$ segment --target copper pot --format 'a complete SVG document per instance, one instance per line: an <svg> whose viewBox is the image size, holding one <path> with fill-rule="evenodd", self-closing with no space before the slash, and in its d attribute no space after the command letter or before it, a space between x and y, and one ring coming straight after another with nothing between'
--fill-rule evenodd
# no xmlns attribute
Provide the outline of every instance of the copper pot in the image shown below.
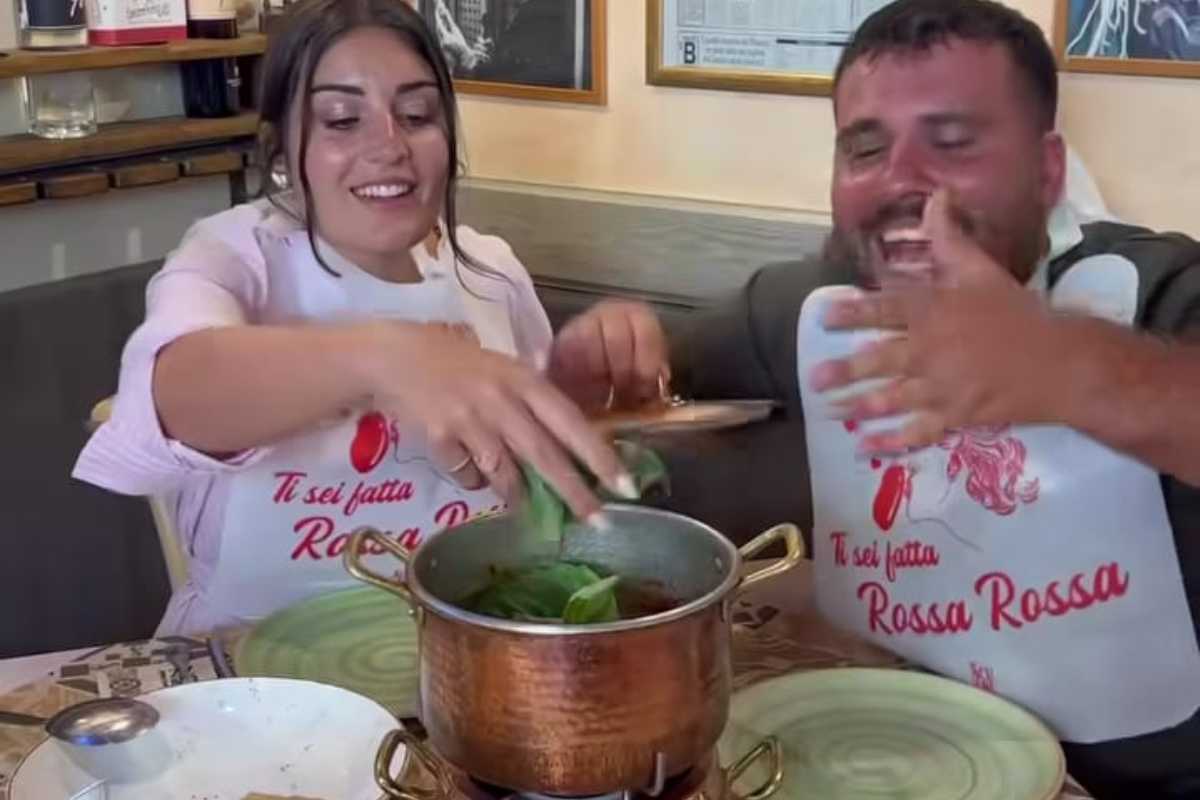
<svg viewBox="0 0 1200 800"><path fill-rule="evenodd" d="M615 529L602 533L585 527L570 528L560 549L522 533L517 516L504 515L481 518L427 539L413 554L374 529L357 530L344 553L347 567L355 577L403 597L412 607L419 633L419 712L433 747L450 763L478 780L515 790L565 796L591 796L626 790L650 791L709 755L726 723L732 682L730 610L733 599L751 585L786 572L803 558L803 543L797 527L783 524L764 533L739 550L716 530L685 516L643 507L612 505L605 509ZM653 585L682 604L668 611L618 622L577 626L508 621L471 613L456 605L484 586L493 567L516 568L560 557L597 566L637 585ZM358 558L370 538L406 563L403 583L366 571ZM743 578L741 563L777 541L785 542L788 555L781 561Z"/></svg>

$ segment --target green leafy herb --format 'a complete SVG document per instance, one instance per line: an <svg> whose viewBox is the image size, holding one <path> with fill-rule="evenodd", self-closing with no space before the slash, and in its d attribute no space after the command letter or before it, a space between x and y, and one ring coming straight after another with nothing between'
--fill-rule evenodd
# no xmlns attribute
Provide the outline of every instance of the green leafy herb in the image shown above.
<svg viewBox="0 0 1200 800"><path fill-rule="evenodd" d="M513 571L504 570L496 572L490 584L467 602L466 606L477 613L507 619L554 622L573 621L566 619L566 610L572 601L582 591L604 585L611 601L611 619L617 619L615 596L610 591L615 582L608 583L589 566L566 562L557 562ZM580 622L599 621L599 617L610 613L608 607L600 600L591 596L597 594L594 589L583 601L577 601L573 617Z"/></svg>
<svg viewBox="0 0 1200 800"><path fill-rule="evenodd" d="M637 443L625 440L617 440L614 444L619 456L633 477L640 496L645 494L651 489L657 487L669 494L669 482L665 463L655 451ZM603 495L611 497L607 492L601 489Z"/></svg>
<svg viewBox="0 0 1200 800"><path fill-rule="evenodd" d="M615 587L621 578L616 574L580 588L568 599L563 614L563 621L568 624L585 624L614 621L619 619L620 615L614 592Z"/></svg>
<svg viewBox="0 0 1200 800"><path fill-rule="evenodd" d="M534 469L526 465L523 470L526 487L525 527L528 532L546 542L561 542L565 529L574 519L568 507L551 485ZM634 442L619 440L613 443L618 455L633 478L640 497L653 487L660 487L669 493L669 485L665 463L654 451ZM612 501L624 501L606 490L595 477L589 475L588 482L590 487L605 499Z"/></svg>
<svg viewBox="0 0 1200 800"><path fill-rule="evenodd" d="M615 621L621 616L614 590L620 579L617 575L603 577L588 565L559 561L519 570L495 570L489 585L466 601L464 606L477 613L505 619L582 624ZM566 528L574 519L566 504L545 479L531 467L525 466L523 471L526 485L527 502L524 511L524 528L528 535L551 545L561 545ZM667 478L664 462L651 450L633 442L619 441L615 443L619 455L632 475L639 494L658 484L666 488ZM614 499L593 476L589 481L592 488L608 499Z"/></svg>
<svg viewBox="0 0 1200 800"><path fill-rule="evenodd" d="M523 471L525 480L526 498L524 529L529 535L543 541L554 544L561 543L565 529L570 520L569 509L554 489L532 467L524 466Z"/></svg>

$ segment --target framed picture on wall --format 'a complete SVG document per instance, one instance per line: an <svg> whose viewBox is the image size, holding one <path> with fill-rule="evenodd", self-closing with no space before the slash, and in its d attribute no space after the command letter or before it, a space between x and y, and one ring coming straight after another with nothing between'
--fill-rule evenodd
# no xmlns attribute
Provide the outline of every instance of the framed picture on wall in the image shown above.
<svg viewBox="0 0 1200 800"><path fill-rule="evenodd" d="M647 0L647 82L651 85L804 95L829 95L834 69L851 34L865 18L892 0L794 0L790 2L749 2L745 0Z"/></svg>
<svg viewBox="0 0 1200 800"><path fill-rule="evenodd" d="M602 105L606 103L606 0L408 0L417 7L437 33L454 75L456 88L459 92L526 99Z"/></svg>
<svg viewBox="0 0 1200 800"><path fill-rule="evenodd" d="M1056 48L1062 67L1069 71L1172 77L1200 77L1200 0L1057 0L1055 33Z"/></svg>

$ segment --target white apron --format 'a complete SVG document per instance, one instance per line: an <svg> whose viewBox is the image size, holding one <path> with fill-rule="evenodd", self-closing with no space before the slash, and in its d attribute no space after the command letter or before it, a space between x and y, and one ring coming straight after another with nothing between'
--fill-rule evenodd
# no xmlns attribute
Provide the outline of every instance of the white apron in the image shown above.
<svg viewBox="0 0 1200 800"><path fill-rule="evenodd" d="M422 437L399 427L377 411L364 407L277 445L253 465L230 476L217 565L203 592L207 603L228 616L252 622L296 601L333 590L361 585L344 570L342 558L350 533L362 525L376 526L410 550L435 533L503 506L492 491L466 492L429 462ZM425 279L421 284L400 285L383 283L323 248L326 259L343 277L328 276L314 260L304 232L280 237L260 229L257 236L266 260L270 299L263 324L379 317L469 325L485 347L516 355L504 297L493 303L465 294L450 264L436 262L420 248L414 250ZM389 576L402 568L397 559L373 545L366 566Z"/></svg>
<svg viewBox="0 0 1200 800"><path fill-rule="evenodd" d="M814 513L814 554L818 603L825 617L923 666L997 693L1031 709L1067 741L1090 743L1157 731L1187 720L1200 705L1200 656L1157 472L1071 429L1057 426L1008 426L952 432L938 445L903 457L869 460L855 455L860 433L896 426L897 420L845 423L830 418L829 399L812 390L809 379L813 366L885 335L879 332L827 332L820 321L831 298L853 288L835 287L818 290L804 303L798 327L798 368L807 434ZM1053 307L1078 309L1129 326L1135 317L1138 278L1135 266L1120 256L1097 256L1073 265L1050 294Z"/></svg>

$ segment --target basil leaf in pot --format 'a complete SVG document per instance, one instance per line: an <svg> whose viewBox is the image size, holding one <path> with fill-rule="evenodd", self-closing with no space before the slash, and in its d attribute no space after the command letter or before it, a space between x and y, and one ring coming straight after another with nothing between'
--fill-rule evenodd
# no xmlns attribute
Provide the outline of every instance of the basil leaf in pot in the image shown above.
<svg viewBox="0 0 1200 800"><path fill-rule="evenodd" d="M603 576L588 565L559 561L513 570L494 570L490 582L484 589L468 598L463 605L474 612L503 619L572 624L588 624L620 620L620 610L614 590L620 580L618 575ZM575 520L559 495L537 471L525 464L523 468L527 494L522 523L527 535L552 545L561 545L566 527ZM634 478L639 494L654 486L667 486L666 465L652 450L632 442L616 441L615 446L620 457ZM590 477L591 488L610 499L596 479Z"/></svg>
<svg viewBox="0 0 1200 800"><path fill-rule="evenodd" d="M614 590L620 579L619 575L612 575L580 588L570 597L563 612L563 621L567 624L587 624L616 621L621 618Z"/></svg>

